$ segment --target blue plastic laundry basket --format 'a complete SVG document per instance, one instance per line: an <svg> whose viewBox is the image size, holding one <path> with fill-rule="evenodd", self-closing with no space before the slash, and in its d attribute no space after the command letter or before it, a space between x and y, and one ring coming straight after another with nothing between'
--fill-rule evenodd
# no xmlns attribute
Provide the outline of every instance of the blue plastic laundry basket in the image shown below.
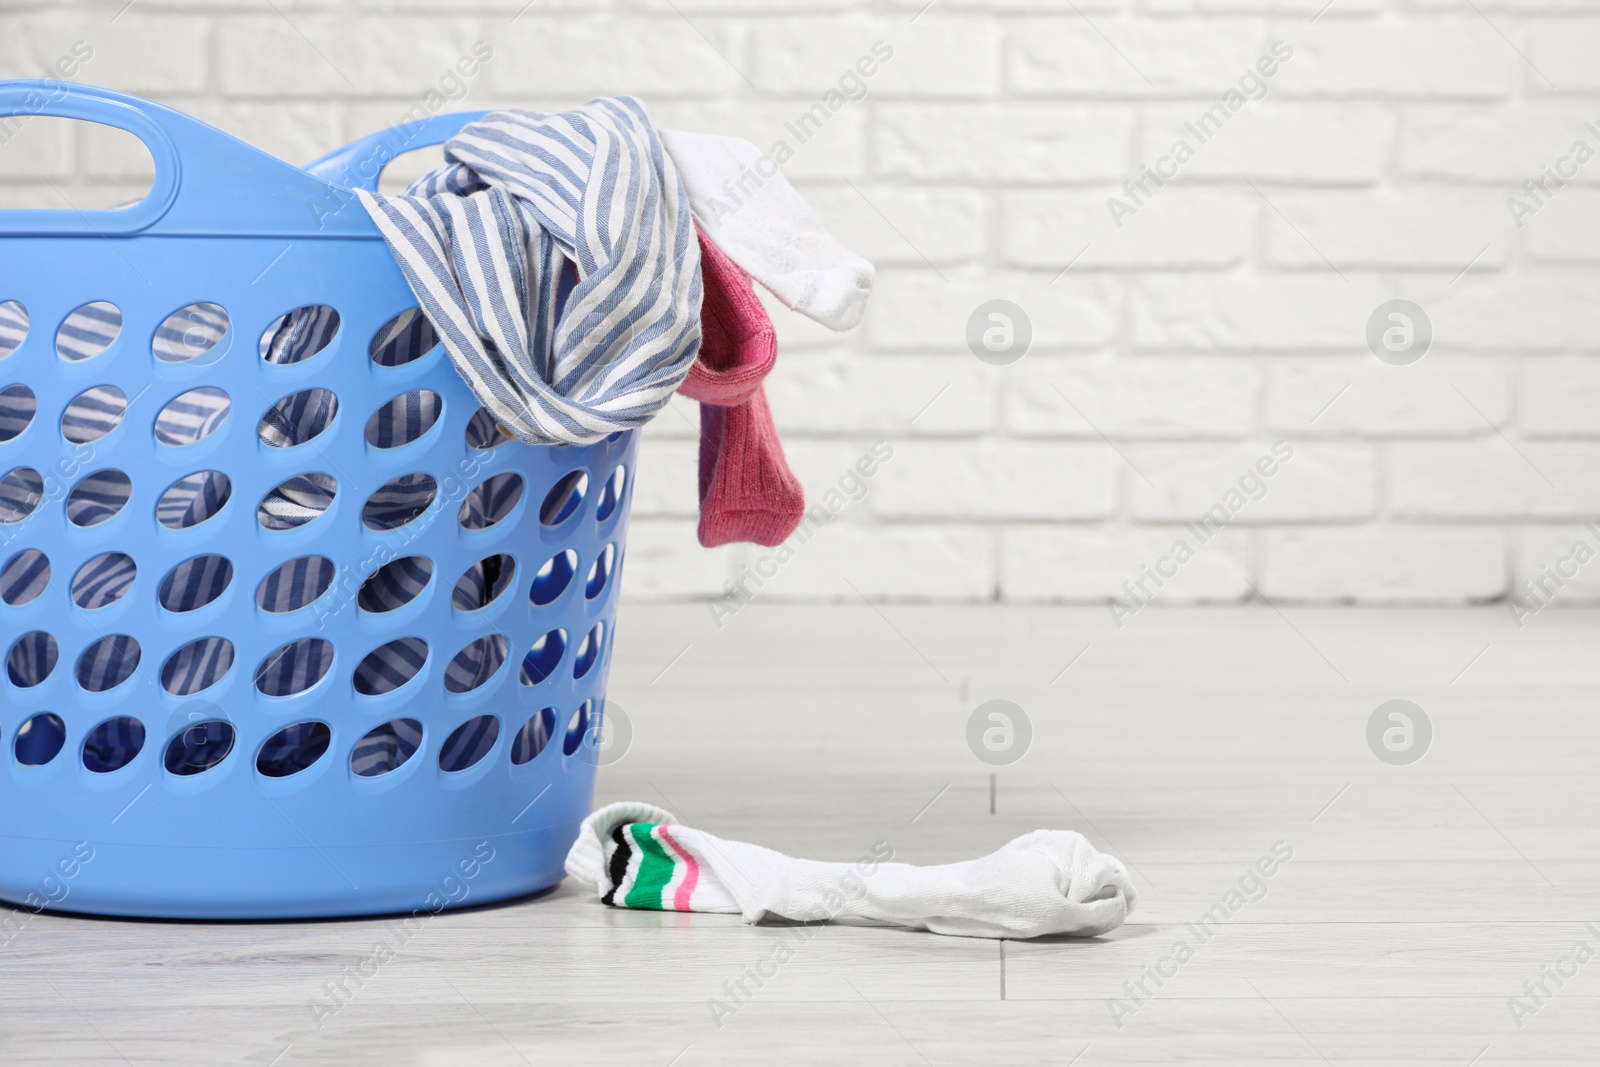
<svg viewBox="0 0 1600 1067"><path fill-rule="evenodd" d="M0 638L7 664L0 688L0 898L32 908L179 918L276 918L431 910L521 895L554 884L580 820L590 809L636 441L630 432L589 447L531 447L506 440L451 367L378 233L346 185L372 188L391 155L448 138L464 119L438 117L362 141L302 172L177 111L102 89L18 81L0 83L0 115L9 130L39 114L101 122L138 135L155 159L154 187L138 205L111 211L0 210Z"/></svg>

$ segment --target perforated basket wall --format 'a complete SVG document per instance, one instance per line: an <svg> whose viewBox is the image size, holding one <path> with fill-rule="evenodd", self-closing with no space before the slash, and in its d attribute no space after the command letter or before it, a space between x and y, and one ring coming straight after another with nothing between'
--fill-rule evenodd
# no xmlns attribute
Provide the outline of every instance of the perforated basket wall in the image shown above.
<svg viewBox="0 0 1600 1067"><path fill-rule="evenodd" d="M555 883L580 819L589 811L627 520L634 434L586 447L535 448L504 440L452 369L375 229L351 194L174 111L101 89L0 82L0 115L59 115L116 125L143 139L156 161L155 187L137 206L115 211L0 211L0 633L7 665L0 687L0 897L23 906L139 916L267 918L429 910L520 895ZM452 133L436 120L403 144L408 149Z"/></svg>

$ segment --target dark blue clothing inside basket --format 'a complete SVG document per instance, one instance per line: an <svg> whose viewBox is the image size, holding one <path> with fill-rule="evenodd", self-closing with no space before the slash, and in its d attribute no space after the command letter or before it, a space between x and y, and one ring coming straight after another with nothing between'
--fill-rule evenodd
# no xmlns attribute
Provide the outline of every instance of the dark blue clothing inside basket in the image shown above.
<svg viewBox="0 0 1600 1067"><path fill-rule="evenodd" d="M0 82L0 114L66 116L122 127L144 140L157 165L147 198L117 211L0 211L0 635L7 666L0 683L0 897L33 908L184 918L269 918L430 910L521 895L553 884L592 798L596 743L612 644L635 434L584 447L531 447L507 440L454 372L352 187L371 188L392 155L445 139L469 117L438 117L349 145L312 177L178 112L110 91L37 82Z"/></svg>

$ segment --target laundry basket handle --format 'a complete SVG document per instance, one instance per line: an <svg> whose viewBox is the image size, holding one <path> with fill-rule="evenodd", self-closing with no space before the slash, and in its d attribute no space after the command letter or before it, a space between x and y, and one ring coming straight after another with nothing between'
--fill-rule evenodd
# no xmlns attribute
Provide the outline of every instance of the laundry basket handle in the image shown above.
<svg viewBox="0 0 1600 1067"><path fill-rule="evenodd" d="M109 89L48 80L0 80L0 150L36 116L76 119L108 125L133 134L147 147L154 162L154 180L146 196L133 205L111 209L79 209L67 203L60 209L0 209L0 237L78 235L113 237L149 234L167 236L280 236L381 238L363 210L347 210L355 200L346 189L336 188L219 130L170 108Z"/></svg>
<svg viewBox="0 0 1600 1067"><path fill-rule="evenodd" d="M34 232L124 234L141 232L166 214L177 195L181 170L175 145L159 123L132 99L97 89L54 81L18 80L0 82L0 144L9 144L33 116L47 116L85 120L122 129L139 138L151 154L155 169L154 181L147 195L135 205L111 210L77 210L67 203L62 210L26 210L0 211L0 233Z"/></svg>
<svg viewBox="0 0 1600 1067"><path fill-rule="evenodd" d="M386 167L400 154L444 143L457 134L462 127L487 115L487 110L443 114L396 125L357 140L322 157L304 168L306 172L330 184L373 192L377 191L380 177Z"/></svg>

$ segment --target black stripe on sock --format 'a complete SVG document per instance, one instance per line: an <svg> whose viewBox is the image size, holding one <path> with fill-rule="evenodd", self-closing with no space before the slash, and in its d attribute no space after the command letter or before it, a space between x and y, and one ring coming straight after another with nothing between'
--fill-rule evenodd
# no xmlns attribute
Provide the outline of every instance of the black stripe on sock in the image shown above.
<svg viewBox="0 0 1600 1067"><path fill-rule="evenodd" d="M616 892L625 877L632 852L632 847L624 831L627 824L620 824L612 830L612 838L618 847L612 855L608 872L610 887L601 899L603 904L613 906Z"/></svg>

